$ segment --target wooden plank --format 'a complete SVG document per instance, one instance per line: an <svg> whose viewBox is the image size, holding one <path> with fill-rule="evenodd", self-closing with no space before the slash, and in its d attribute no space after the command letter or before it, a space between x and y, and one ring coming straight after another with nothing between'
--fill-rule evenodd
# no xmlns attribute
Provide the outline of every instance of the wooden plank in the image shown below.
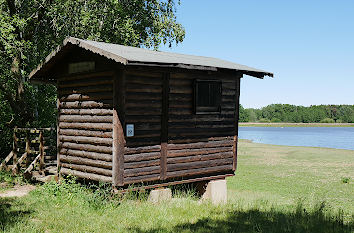
<svg viewBox="0 0 354 233"><path fill-rule="evenodd" d="M203 161L197 161L185 163L168 164L167 167L167 171L170 172L183 170L187 170L201 168L207 167L209 168L218 166L222 165L226 165L228 164L232 165L233 161L233 158L226 158L224 159L207 160Z"/></svg>
<svg viewBox="0 0 354 233"><path fill-rule="evenodd" d="M240 87L240 79L242 76L242 74L241 73L241 77L236 80L235 85L236 94L235 95L235 122L234 129L235 127L234 136L234 141L233 150L234 156L233 167L233 171L235 171L237 167L237 150L238 132L239 113L239 105Z"/></svg>
<svg viewBox="0 0 354 233"><path fill-rule="evenodd" d="M63 142L67 142L80 143L98 145L103 145L112 146L112 138L102 138L94 137L76 136L59 136L62 143Z"/></svg>
<svg viewBox="0 0 354 233"><path fill-rule="evenodd" d="M60 114L71 115L84 115L101 116L105 116L107 115L112 116L113 114L113 110L109 109L60 109L59 112Z"/></svg>
<svg viewBox="0 0 354 233"><path fill-rule="evenodd" d="M160 165L160 160L158 159L153 159L155 160L151 160L143 161L133 162L125 163L124 169L138 168L143 167L147 167L151 166Z"/></svg>
<svg viewBox="0 0 354 233"><path fill-rule="evenodd" d="M132 177L128 177L124 179L124 183L127 185L135 183L139 183L146 182L155 181L160 179L160 175L159 173L157 174L148 175Z"/></svg>
<svg viewBox="0 0 354 233"><path fill-rule="evenodd" d="M62 122L73 122L94 123L112 123L113 121L113 117L111 116L96 116L78 115L61 115L59 119Z"/></svg>
<svg viewBox="0 0 354 233"><path fill-rule="evenodd" d="M92 86L73 88L62 88L58 90L58 94L60 95L73 94L80 94L95 93L100 92L104 93L111 92L113 91L112 86L113 85L95 85L97 86Z"/></svg>
<svg viewBox="0 0 354 233"><path fill-rule="evenodd" d="M64 102L79 101L89 101L108 100L112 100L112 93L92 93L88 95L80 94L72 94L60 96L60 100Z"/></svg>
<svg viewBox="0 0 354 233"><path fill-rule="evenodd" d="M233 148L234 147L230 146L228 147L223 147L211 148L207 148L201 147L203 148L189 149L173 150L169 151L167 158L180 157L189 156L194 155L192 156L199 155L203 155L219 153L226 152L232 152Z"/></svg>
<svg viewBox="0 0 354 233"><path fill-rule="evenodd" d="M201 161L217 159L232 158L233 158L233 155L232 148L229 148L227 152L223 152L208 154L203 154L195 155L180 157L172 157L167 159L167 163L169 164L184 163L197 161Z"/></svg>
<svg viewBox="0 0 354 233"><path fill-rule="evenodd" d="M187 170L181 170L179 171L167 172L166 178L173 178L180 177L178 178L184 177L193 176L197 175L214 173L221 172L232 172L232 168L233 168L232 164L227 164L229 165L225 165L212 167L199 168Z"/></svg>
<svg viewBox="0 0 354 233"><path fill-rule="evenodd" d="M44 154L45 156L44 147L44 142L43 131L41 131L39 137L40 142L39 149L39 157L40 161L39 166L39 170L42 174L44 172L45 162L45 158Z"/></svg>
<svg viewBox="0 0 354 233"><path fill-rule="evenodd" d="M112 105L112 100L107 100L103 102L99 101L100 102L92 101L83 101L65 102L61 102L60 104L60 108L63 109L83 109L102 108L110 108Z"/></svg>
<svg viewBox="0 0 354 233"><path fill-rule="evenodd" d="M160 152L161 148L161 146L159 145L155 145L153 146L134 147L130 147L132 148L126 147L125 149L125 153L126 155L133 154L147 153L152 152Z"/></svg>
<svg viewBox="0 0 354 233"><path fill-rule="evenodd" d="M85 158L73 156L69 156L64 154L61 154L61 161L64 162L71 164L84 165L101 168L110 169L111 171L112 167L112 162L110 162L94 159Z"/></svg>
<svg viewBox="0 0 354 233"><path fill-rule="evenodd" d="M14 151L11 151L9 154L3 161L0 165L0 172L4 167L5 169L6 165L14 155Z"/></svg>
<svg viewBox="0 0 354 233"><path fill-rule="evenodd" d="M79 130L77 130L79 129L60 129L59 133L60 135L75 136L86 136L91 137L108 138L112 138L113 133L112 132L100 131Z"/></svg>
<svg viewBox="0 0 354 233"><path fill-rule="evenodd" d="M68 75L64 77L60 77L58 80L58 84L62 82L77 80L85 79L95 77L95 78L106 77L111 77L113 75L113 71L106 71L102 72L93 72L85 74L78 74Z"/></svg>
<svg viewBox="0 0 354 233"><path fill-rule="evenodd" d="M13 164L14 166L17 162L17 158L18 144L18 139L16 134L18 131L19 130L15 127L13 134Z"/></svg>
<svg viewBox="0 0 354 233"><path fill-rule="evenodd" d="M163 75L162 90L162 105L161 126L161 152L160 165L161 169L160 180L164 180L166 176L167 166L167 156L168 150L167 146L168 140L168 132L169 126L168 128L169 103L169 99L170 87L169 83L170 77L170 73L164 73Z"/></svg>
<svg viewBox="0 0 354 233"><path fill-rule="evenodd" d="M41 154L39 154L33 161L30 165L25 171L24 174L27 179L29 179L31 177L31 173L33 169L34 169L36 164L41 157Z"/></svg>
<svg viewBox="0 0 354 233"><path fill-rule="evenodd" d="M112 178L113 186L124 186L124 159L125 141L123 127L119 117L119 113L121 113L124 119L124 112L125 106L124 102L125 80L125 75L123 70L117 70L114 76L113 91L113 99L114 103L113 112L113 153Z"/></svg>
<svg viewBox="0 0 354 233"><path fill-rule="evenodd" d="M81 178L89 180L100 181L100 182L111 183L112 181L112 177L99 175L95 174L78 171L66 168L62 168L60 171L61 174L68 175L72 175Z"/></svg>
<svg viewBox="0 0 354 233"><path fill-rule="evenodd" d="M112 177L112 170L110 169L106 169L89 166L84 165L80 164L81 165L76 164L72 164L66 163L62 161L61 164L62 167L67 168L74 170L83 172L87 173L91 173L101 175L108 176Z"/></svg>
<svg viewBox="0 0 354 233"><path fill-rule="evenodd" d="M159 174L160 172L160 166L149 166L151 167L147 167L132 169L125 169L124 174L124 178L131 177L143 176L144 175Z"/></svg>
<svg viewBox="0 0 354 233"><path fill-rule="evenodd" d="M147 161L156 159L160 159L161 154L159 153L161 152L150 152L148 153L129 154L125 154L124 159L125 163L132 162L144 161L143 162L143 163Z"/></svg>
<svg viewBox="0 0 354 233"><path fill-rule="evenodd" d="M90 151L77 150L62 148L59 151L60 154L63 155L76 156L84 158L88 158L90 159L108 161L108 162L112 161L112 154L105 153L89 152Z"/></svg>
<svg viewBox="0 0 354 233"><path fill-rule="evenodd" d="M17 174L18 172L18 166L22 164L22 162L26 159L28 155L27 152L25 152L16 163L16 164L13 165L12 172L13 174Z"/></svg>
<svg viewBox="0 0 354 233"><path fill-rule="evenodd" d="M81 144L65 142L61 142L61 148L65 148L69 149L80 150L86 151L103 153L107 154L111 154L112 152L112 147L104 146L93 145L87 144Z"/></svg>
<svg viewBox="0 0 354 233"><path fill-rule="evenodd" d="M216 141L204 142L185 144L168 144L168 149L171 150L190 149L206 148L217 147L233 146L233 141L231 140L226 140L224 141Z"/></svg>
<svg viewBox="0 0 354 233"><path fill-rule="evenodd" d="M60 122L59 124L59 128L62 129L79 129L96 130L111 131L113 126L113 124L107 123L72 123Z"/></svg>

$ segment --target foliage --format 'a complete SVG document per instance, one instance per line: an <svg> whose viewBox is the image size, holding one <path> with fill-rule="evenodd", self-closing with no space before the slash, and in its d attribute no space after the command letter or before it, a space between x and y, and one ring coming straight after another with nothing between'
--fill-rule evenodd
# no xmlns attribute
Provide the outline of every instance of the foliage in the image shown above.
<svg viewBox="0 0 354 233"><path fill-rule="evenodd" d="M325 118L327 122L323 123L330 123L334 122L341 123L354 123L354 105L313 105L308 107L291 105L287 104L272 104L267 106L260 109L246 109L240 110L240 120L242 123L241 119L249 119L250 122L261 122L265 119L269 119L273 122L281 122L304 123L315 123L322 122Z"/></svg>
<svg viewBox="0 0 354 233"><path fill-rule="evenodd" d="M69 0L57 1L35 0L22 1L12 0L0 0L0 138L0 158L10 151L10 144L11 130L14 126L23 127L39 126L46 127L55 125L55 86L32 86L27 79L29 72L68 36L73 36L78 38L95 40L132 46L152 48L157 49L161 43L172 45L183 41L185 33L184 28L176 20L176 3L172 0L104 0L100 1L94 0L81 0L73 1Z"/></svg>
<svg viewBox="0 0 354 233"><path fill-rule="evenodd" d="M335 121L333 119L329 118L325 118L321 120L320 123L335 123Z"/></svg>

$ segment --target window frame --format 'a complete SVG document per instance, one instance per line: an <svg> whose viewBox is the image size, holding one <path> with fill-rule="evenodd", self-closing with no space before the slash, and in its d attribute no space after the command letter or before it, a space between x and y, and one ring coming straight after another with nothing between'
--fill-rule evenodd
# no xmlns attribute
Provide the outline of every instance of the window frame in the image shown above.
<svg viewBox="0 0 354 233"><path fill-rule="evenodd" d="M194 82L194 113L198 115L207 114L221 114L222 93L222 80L212 79L195 79ZM220 92L219 101L217 104L219 106L209 106L211 107L205 106L198 106L198 91L199 93L198 87L198 83L202 83L203 82L211 83L215 83L219 84L220 88ZM210 94L210 93L211 92L207 93Z"/></svg>

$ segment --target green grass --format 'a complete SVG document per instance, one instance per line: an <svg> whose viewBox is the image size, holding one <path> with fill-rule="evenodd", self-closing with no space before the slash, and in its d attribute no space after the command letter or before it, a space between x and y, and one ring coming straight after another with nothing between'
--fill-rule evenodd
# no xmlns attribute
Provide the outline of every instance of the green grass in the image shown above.
<svg viewBox="0 0 354 233"><path fill-rule="evenodd" d="M250 122L241 122L240 121L239 126L256 127L354 127L354 123L287 123L283 122L279 123L266 123L258 122L260 123Z"/></svg>
<svg viewBox="0 0 354 233"><path fill-rule="evenodd" d="M153 204L146 201L147 193L131 193L122 197L111 198L109 188L102 187L89 189L77 184L70 179L59 185L55 183L49 183L39 187L29 195L18 199L0 199L0 231L11 232L354 232L354 181L354 151L329 149L280 146L257 144L241 140L239 147L238 168L236 176L228 178L228 192L229 200L227 205L215 206L207 202L201 202L189 190L177 189L172 200L158 204Z"/></svg>

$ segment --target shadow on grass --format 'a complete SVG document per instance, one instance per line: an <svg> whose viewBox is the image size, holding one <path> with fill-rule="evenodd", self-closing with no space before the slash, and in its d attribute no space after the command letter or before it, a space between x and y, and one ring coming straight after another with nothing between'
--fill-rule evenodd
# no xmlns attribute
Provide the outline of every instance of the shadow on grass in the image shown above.
<svg viewBox="0 0 354 233"><path fill-rule="evenodd" d="M27 218L28 215L31 214L31 211L25 210L20 210L21 206L17 203L15 199L11 198L0 198L0 231L3 231L12 227L18 222L20 222Z"/></svg>
<svg viewBox="0 0 354 233"><path fill-rule="evenodd" d="M349 233L354 231L354 218L348 223L343 223L343 214L339 212L337 215L333 216L326 215L321 208L315 210L310 213L299 206L293 213L286 213L273 210L263 211L256 209L244 211L229 211L225 217L220 218L217 214L224 215L224 214L215 212L211 214L216 218L203 218L194 223L186 223L177 225L170 228L156 228L148 230L144 230L137 227L128 229L132 232L146 233L165 232L211 232L215 233L232 232L269 232L273 233L294 232L298 233L309 232L334 233Z"/></svg>

